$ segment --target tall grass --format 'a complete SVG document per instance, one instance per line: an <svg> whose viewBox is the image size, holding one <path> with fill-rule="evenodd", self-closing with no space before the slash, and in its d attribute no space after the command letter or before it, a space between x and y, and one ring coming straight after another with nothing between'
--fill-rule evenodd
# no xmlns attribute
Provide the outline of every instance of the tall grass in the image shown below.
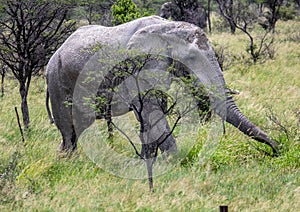
<svg viewBox="0 0 300 212"><path fill-rule="evenodd" d="M30 129L25 132L25 144L22 143L13 107L20 105L17 83L10 79L5 82L6 93L0 102L0 211L217 211L220 205L228 205L231 211L297 211L300 206L300 147L299 118L296 114L300 112L300 53L299 42L295 42L293 38L300 26L299 22L284 22L279 22L276 46L276 58L262 64L252 65L244 64L242 59L236 60L229 70L224 73L227 82L231 88L239 90L240 94L235 97L237 104L246 116L256 124L264 129L281 144L281 151L279 157L267 157L262 150L269 150L264 146L246 137L236 129L226 124L226 133L222 138L215 152L205 164L199 162L198 153L206 137L208 127L204 126L201 130L198 141L184 162L177 165L167 173L154 179L155 193L149 193L147 180L136 180L120 178L106 172L91 161L84 153L81 146L76 154L70 158L60 158L55 151L60 142L61 138L55 126L49 124L44 104L45 96L45 80L41 78L34 78L32 84L28 101L30 110L31 124ZM210 36L210 39L219 44L228 45L229 54L238 59L244 50L246 41L242 34L232 35L224 33ZM271 111L278 118L290 135L288 140L285 134L266 116Z"/></svg>

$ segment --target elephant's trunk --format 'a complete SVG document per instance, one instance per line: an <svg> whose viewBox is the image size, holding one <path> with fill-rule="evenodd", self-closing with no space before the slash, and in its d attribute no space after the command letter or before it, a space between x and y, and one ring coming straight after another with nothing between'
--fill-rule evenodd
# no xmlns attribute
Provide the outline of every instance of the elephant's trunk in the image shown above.
<svg viewBox="0 0 300 212"><path fill-rule="evenodd" d="M276 154L278 150L278 146L276 142L270 139L270 138L265 132L255 125L250 121L249 121L247 117L243 115L236 105L231 96L230 95L227 99L226 104L226 110L227 108L225 119L227 122L231 124L237 128L242 132L252 138L258 141L266 144L270 146L275 154Z"/></svg>

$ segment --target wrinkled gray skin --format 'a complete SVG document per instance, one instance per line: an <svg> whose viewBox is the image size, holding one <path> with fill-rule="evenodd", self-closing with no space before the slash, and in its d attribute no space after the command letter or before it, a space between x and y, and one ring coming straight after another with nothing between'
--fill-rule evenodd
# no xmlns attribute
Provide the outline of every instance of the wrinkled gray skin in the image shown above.
<svg viewBox="0 0 300 212"><path fill-rule="evenodd" d="M60 151L73 151L76 147L77 140L81 132L94 122L94 120L86 120L82 126L75 126L71 107L66 107L65 102L71 102L76 81L86 63L90 58L92 54L81 50L99 43L104 43L126 49L143 39L143 34L154 32L159 33L162 35L175 36L197 46L201 51L205 53L207 58L216 73L218 73L218 80L225 88L225 82L221 71L211 46L201 29L190 23L169 21L156 16L152 16L135 20L125 24L114 27L92 26L86 26L80 28L68 38L66 42L60 47L50 60L47 67L47 85L55 123L62 135L63 140L60 146ZM277 145L275 141L271 140L267 134L247 119L240 111L229 94L226 101L213 109L225 120L237 128L245 134L258 141L269 145L275 153L277 150ZM160 147L161 151L171 152L176 151L176 144L173 137L170 135ZM129 111L129 108L125 108L117 107L117 109L112 108L112 116L120 115ZM147 111L143 115L145 120L149 120L147 116L152 110L156 110L158 106L150 102L147 107ZM168 134L170 127L166 125L163 133ZM226 108L226 113L221 113L219 107ZM143 43L147 43L146 39ZM190 56L187 53L186 57Z"/></svg>

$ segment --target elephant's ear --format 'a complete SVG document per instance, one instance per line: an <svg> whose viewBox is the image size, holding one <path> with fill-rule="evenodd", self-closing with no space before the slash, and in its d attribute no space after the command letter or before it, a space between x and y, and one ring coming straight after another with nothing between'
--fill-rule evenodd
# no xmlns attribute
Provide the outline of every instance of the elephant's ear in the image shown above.
<svg viewBox="0 0 300 212"><path fill-rule="evenodd" d="M192 24L181 22L168 21L164 23L153 25L140 29L132 36L127 45L127 48L131 51L138 51L145 54L157 54L164 57L170 58L183 64L192 74L196 75L200 83L209 89L209 93L213 93L215 98L217 96L225 100L225 93L224 89L225 83L220 67L215 56L214 51L204 33L200 28Z"/></svg>

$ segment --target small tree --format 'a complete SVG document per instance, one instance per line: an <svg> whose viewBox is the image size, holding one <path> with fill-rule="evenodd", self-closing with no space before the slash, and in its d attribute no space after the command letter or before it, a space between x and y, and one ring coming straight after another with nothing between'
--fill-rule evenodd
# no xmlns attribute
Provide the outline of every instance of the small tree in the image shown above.
<svg viewBox="0 0 300 212"><path fill-rule="evenodd" d="M258 22L259 14L257 9L251 5L247 1L239 0L234 1L232 0L216 0L217 4L218 2L220 12L223 17L230 22L230 25L234 25L234 29L238 29L245 33L249 40L249 44L246 50L250 55L254 64L264 55L268 55L271 59L274 55L274 51L273 53L272 47L274 40L272 35L270 35L271 30L269 27L265 28L263 32L260 37L255 40L254 35L251 30L252 30L254 24ZM231 32L233 32L233 27L231 27Z"/></svg>
<svg viewBox="0 0 300 212"><path fill-rule="evenodd" d="M29 0L24 0L20 1L16 0L1 0L1 11L2 15L0 21L0 61L8 67L12 71L13 75L19 82L19 90L21 98L21 106L24 125L27 129L30 123L27 99L30 84L32 76L36 74L44 68L50 57L72 30L75 23L71 21L67 22L65 21L72 4L67 1Z"/></svg>
<svg viewBox="0 0 300 212"><path fill-rule="evenodd" d="M176 152L177 148L175 140L172 134L176 132L190 131L190 127L185 128L180 124L186 123L198 125L200 108L198 103L203 100L201 86L195 87L199 82L197 77L191 70L177 71L177 67L185 66L178 61L171 61L163 56L150 53L137 53L137 51L127 52L124 55L124 50L111 49L111 47L102 46L97 50L99 54L94 59L92 67L101 67L98 69L91 69L77 82L81 84L75 87L81 89L74 93L79 95L73 98L77 100L73 102L74 106L75 121L77 125L85 124L84 118L88 113L92 117L105 118L109 118L111 124L118 134L120 135L132 145L135 153L146 163L150 189L153 190L153 173L152 168L158 156L159 149L167 154ZM116 112L116 110L132 109L139 124L139 132L125 119L126 123L122 122L117 118L112 118L112 112ZM87 139L85 145L93 149L93 157L98 154L106 155L99 153L104 149L94 145L93 139ZM124 161L119 155L114 164L120 159L124 169ZM82 88L87 91L90 86L94 88L87 92L80 92ZM154 70L155 66L164 67L162 70ZM139 134L140 143L135 139L137 134ZM99 159L101 163L105 161ZM141 147L137 145L141 143Z"/></svg>
<svg viewBox="0 0 300 212"><path fill-rule="evenodd" d="M117 0L115 4L111 7L113 19L112 22L115 25L117 25L131 21L138 18L142 16L140 11L137 8L136 4L131 0Z"/></svg>
<svg viewBox="0 0 300 212"><path fill-rule="evenodd" d="M139 137L142 144L140 154L132 139L132 135L127 131L122 129L123 127L111 120L112 126L126 138L132 146L137 155L146 162L150 190L153 190L153 171L152 169L158 155L159 148L163 151L176 152L176 146L175 141L172 135L176 128L179 128L182 119L188 119L193 123L192 119L197 119L197 116L201 110L197 103L203 100L198 89L194 87L197 80L194 75L187 74L186 75L176 73L175 63L170 64L165 72L148 72L146 67L163 59L164 58L157 55L147 54L134 57L129 57L114 66L112 70L104 77L104 81L100 86L95 101L96 105L90 105L104 116L111 115L111 112L106 109L120 100L130 106L134 112L136 118L140 123ZM166 79L172 81L171 90L166 85ZM110 91L105 93L102 89Z"/></svg>

